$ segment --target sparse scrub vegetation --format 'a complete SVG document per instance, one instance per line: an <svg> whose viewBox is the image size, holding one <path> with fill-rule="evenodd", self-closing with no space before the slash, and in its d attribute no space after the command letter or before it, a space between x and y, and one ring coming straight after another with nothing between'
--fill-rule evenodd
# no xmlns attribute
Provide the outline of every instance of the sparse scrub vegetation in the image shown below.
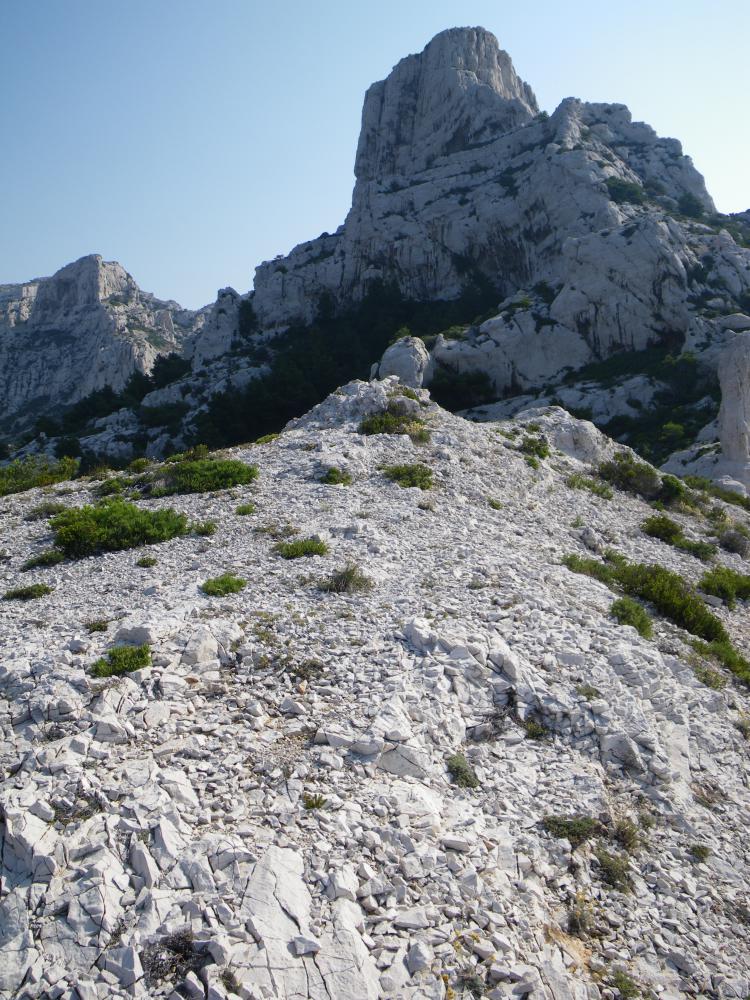
<svg viewBox="0 0 750 1000"><path fill-rule="evenodd" d="M151 656L148 644L137 646L117 646L109 650L105 657L98 659L92 666L90 671L93 676L101 678L117 676L151 666Z"/></svg>
<svg viewBox="0 0 750 1000"><path fill-rule="evenodd" d="M549 444L543 436L525 435L518 446L520 451L525 455L539 459L546 459L550 454Z"/></svg>
<svg viewBox="0 0 750 1000"><path fill-rule="evenodd" d="M595 479L583 475L579 473L574 473L566 479L566 484L571 488L576 489L587 490L593 494L603 499L610 500L613 496L613 492L610 486Z"/></svg>
<svg viewBox="0 0 750 1000"><path fill-rule="evenodd" d="M53 588L45 584L38 584L13 588L6 591L3 596L3 600L10 601L14 600L27 601L45 596L53 592Z"/></svg>
<svg viewBox="0 0 750 1000"><path fill-rule="evenodd" d="M48 500L42 502L29 510L24 519L29 522L48 518L65 510L66 505L57 501L52 501Z"/></svg>
<svg viewBox="0 0 750 1000"><path fill-rule="evenodd" d="M664 514L653 514L642 525L642 530L650 537L656 538L674 547L687 552L704 561L713 557L716 553L716 547L710 543L690 540L686 537L682 528L679 524Z"/></svg>
<svg viewBox="0 0 750 1000"><path fill-rule="evenodd" d="M348 563L343 569L336 571L326 578L319 581L318 587L321 591L340 594L345 593L359 593L371 591L373 584L372 580L363 573L355 563Z"/></svg>
<svg viewBox="0 0 750 1000"><path fill-rule="evenodd" d="M424 490L432 489L433 483L432 470L426 465L418 463L416 464L405 464L385 466L382 470L387 478L403 488L410 488L414 487Z"/></svg>
<svg viewBox="0 0 750 1000"><path fill-rule="evenodd" d="M201 522L197 522L192 525L192 532L201 537L209 537L214 535L217 529L217 525L215 521L208 520Z"/></svg>
<svg viewBox="0 0 750 1000"><path fill-rule="evenodd" d="M544 817L542 824L545 830L558 839L567 839L570 843L573 850L580 846L586 841L601 833L601 824L591 816L574 816L570 817L549 815Z"/></svg>
<svg viewBox="0 0 750 1000"><path fill-rule="evenodd" d="M150 568L157 565L157 559L152 556L143 556L136 561L135 565L140 568Z"/></svg>
<svg viewBox="0 0 750 1000"><path fill-rule="evenodd" d="M61 562L65 559L64 553L57 549L49 549L30 559L23 563L21 567L21 571L27 571L35 568L55 565Z"/></svg>
<svg viewBox="0 0 750 1000"><path fill-rule="evenodd" d="M256 509L255 505L252 503L244 503L239 505L235 509L235 513L240 516L247 516L255 513Z"/></svg>
<svg viewBox="0 0 750 1000"><path fill-rule="evenodd" d="M74 478L78 470L78 459L66 457L55 460L45 456L32 455L22 459L17 459L0 468L0 496L23 492L38 487L50 485L62 481Z"/></svg>
<svg viewBox="0 0 750 1000"><path fill-rule="evenodd" d="M389 434L408 435L414 442L423 443L429 441L430 433L423 420L407 412L402 404L395 399L389 402L386 410L364 417L359 426L359 433L367 435Z"/></svg>
<svg viewBox="0 0 750 1000"><path fill-rule="evenodd" d="M328 800L320 793L307 793L307 792L302 795L303 808L307 811L319 810L324 808Z"/></svg>
<svg viewBox="0 0 750 1000"><path fill-rule="evenodd" d="M352 477L347 471L331 466L321 478L320 482L327 485L342 485L346 486L352 483Z"/></svg>
<svg viewBox="0 0 750 1000"><path fill-rule="evenodd" d="M246 580L229 573L226 573L214 578L207 579L200 587L203 593L209 596L217 596L221 597L236 593L242 590L246 585Z"/></svg>
<svg viewBox="0 0 750 1000"><path fill-rule="evenodd" d="M614 458L601 464L599 468L599 475L612 485L621 490L639 495L647 499L656 499L659 495L661 488L661 477L655 468L647 463L636 459L632 453L623 451L617 453Z"/></svg>
<svg viewBox="0 0 750 1000"><path fill-rule="evenodd" d="M109 624L109 620L103 619L94 619L84 624L86 631L90 634L98 633L107 631Z"/></svg>
<svg viewBox="0 0 750 1000"><path fill-rule="evenodd" d="M479 787L479 781L474 770L468 762L463 754L457 753L447 758L446 765L453 783L460 787L472 789Z"/></svg>
<svg viewBox="0 0 750 1000"><path fill-rule="evenodd" d="M617 855L609 852L600 846L594 853L599 866L602 881L609 886L622 892L628 892L631 887L630 870L629 861L627 855Z"/></svg>
<svg viewBox="0 0 750 1000"><path fill-rule="evenodd" d="M312 538L298 539L287 542L278 542L274 547L274 551L285 559L293 559L320 555L321 556L328 554L329 548L326 542L320 539Z"/></svg>
<svg viewBox="0 0 750 1000"><path fill-rule="evenodd" d="M647 611L632 598L624 597L615 601L609 611L619 624L633 627L644 638L648 639L652 637L653 631L651 619Z"/></svg>
<svg viewBox="0 0 750 1000"><path fill-rule="evenodd" d="M238 460L212 459L205 458L197 460L184 460L167 463L148 477L147 485L151 496L162 496L217 491L240 485L246 485L258 477L258 468Z"/></svg>
<svg viewBox="0 0 750 1000"><path fill-rule="evenodd" d="M740 556L744 559L750 554L750 538L742 531L736 528L730 528L722 532L719 537L719 544L724 550Z"/></svg>
<svg viewBox="0 0 750 1000"><path fill-rule="evenodd" d="M51 522L55 545L69 558L80 558L100 552L123 550L146 544L154 544L188 533L187 517L170 509L152 511L142 510L135 505L120 498L110 498L94 506L88 505L70 508L54 517Z"/></svg>
<svg viewBox="0 0 750 1000"><path fill-rule="evenodd" d="M719 597L726 602L727 606L732 610L736 605L737 599L746 600L750 597L750 575L742 574L725 566L716 566L704 573L699 582L698 586L704 593Z"/></svg>

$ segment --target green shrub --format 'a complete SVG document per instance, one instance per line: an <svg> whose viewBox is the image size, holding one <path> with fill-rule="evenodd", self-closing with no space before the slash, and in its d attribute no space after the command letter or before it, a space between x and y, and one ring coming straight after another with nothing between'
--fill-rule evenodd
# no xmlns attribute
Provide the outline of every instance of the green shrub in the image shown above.
<svg viewBox="0 0 750 1000"><path fill-rule="evenodd" d="M424 490L432 489L433 483L433 476L432 471L427 465L416 463L418 464L404 464L385 466L382 470L387 478L403 488L411 488L415 487Z"/></svg>
<svg viewBox="0 0 750 1000"><path fill-rule="evenodd" d="M685 536L681 526L667 516L662 514L650 516L642 525L642 531L651 537L657 538L672 546L688 552L693 555L705 561L713 557L716 553L716 547L710 543L690 540Z"/></svg>
<svg viewBox="0 0 750 1000"><path fill-rule="evenodd" d="M255 505L252 503L245 503L237 506L235 510L236 515L245 516L255 513L256 509Z"/></svg>
<svg viewBox="0 0 750 1000"><path fill-rule="evenodd" d="M197 522L192 525L192 531L197 535L203 537L209 537L214 535L217 529L217 525L215 521L209 520L201 522Z"/></svg>
<svg viewBox="0 0 750 1000"><path fill-rule="evenodd" d="M503 509L503 504L502 502L490 497L487 501L491 509L498 511L499 510Z"/></svg>
<svg viewBox="0 0 750 1000"><path fill-rule="evenodd" d="M30 522L50 517L65 510L67 505L56 501L44 501L29 510L25 517L26 521Z"/></svg>
<svg viewBox="0 0 750 1000"><path fill-rule="evenodd" d="M532 436L526 435L521 441L519 445L519 450L526 455L534 457L538 459L544 459L548 457L550 453L549 445L546 439L541 436Z"/></svg>
<svg viewBox="0 0 750 1000"><path fill-rule="evenodd" d="M719 543L724 550L739 555L743 558L747 558L750 553L750 540L744 532L733 527L722 532L719 538Z"/></svg>
<svg viewBox="0 0 750 1000"><path fill-rule="evenodd" d="M601 832L601 825L594 817L584 816L577 816L569 817L548 815L544 817L542 824L545 830L558 839L567 839L570 843L573 850Z"/></svg>
<svg viewBox="0 0 750 1000"><path fill-rule="evenodd" d="M682 214L692 218L700 218L705 214L703 205L699 198L692 193L686 192L679 197L678 204L679 210Z"/></svg>
<svg viewBox="0 0 750 1000"><path fill-rule="evenodd" d="M711 849L705 845L697 844L693 844L689 847L689 851L693 859L698 863L705 863L711 855Z"/></svg>
<svg viewBox="0 0 750 1000"><path fill-rule="evenodd" d="M715 640L710 642L693 641L691 645L701 655L705 657L713 657L726 667L740 680L746 684L750 684L750 662L736 651L729 640ZM706 672L701 676L698 669L694 668L699 679L706 683Z"/></svg>
<svg viewBox="0 0 750 1000"><path fill-rule="evenodd" d="M330 467L325 474L321 477L320 482L327 485L349 485L353 482L352 477L348 472L335 467Z"/></svg>
<svg viewBox="0 0 750 1000"><path fill-rule="evenodd" d="M645 191L641 185L614 177L611 177L606 179L606 183L610 198L618 204L630 203L635 204L641 204L645 201L646 197Z"/></svg>
<svg viewBox="0 0 750 1000"><path fill-rule="evenodd" d="M366 416L359 425L359 433L369 435L389 434L408 435L415 441L423 443L429 440L430 434L423 420L407 413L397 399L393 399L388 404L386 410Z"/></svg>
<svg viewBox="0 0 750 1000"><path fill-rule="evenodd" d="M54 460L44 456L33 455L22 459L17 459L0 468L0 496L12 494L74 478L77 472L79 463L77 459L66 457Z"/></svg>
<svg viewBox="0 0 750 1000"><path fill-rule="evenodd" d="M118 476L114 476L103 481L94 489L95 494L101 498L118 495L122 494L126 488L134 485L135 480L126 477Z"/></svg>
<svg viewBox="0 0 750 1000"><path fill-rule="evenodd" d="M240 485L246 485L258 477L258 468L238 460L202 459L194 461L180 461L167 464L150 476L151 494L157 496L217 491Z"/></svg>
<svg viewBox="0 0 750 1000"><path fill-rule="evenodd" d="M600 476L618 489L651 499L657 499L661 490L661 478L655 468L647 463L637 460L632 453L623 451L616 454L614 458L601 464L598 471Z"/></svg>
<svg viewBox="0 0 750 1000"><path fill-rule="evenodd" d="M705 593L719 597L726 602L730 610L735 607L737 599L746 600L750 597L750 575L741 574L727 567L717 566L704 573L699 582L699 589Z"/></svg>
<svg viewBox="0 0 750 1000"><path fill-rule="evenodd" d="M621 1000L634 1000L642 994L641 989L635 981L622 970L615 970L609 978L609 985L619 992Z"/></svg>
<svg viewBox="0 0 750 1000"><path fill-rule="evenodd" d="M587 490L603 499L609 500L613 498L613 491L609 486L594 479L586 477L579 473L575 473L568 477L566 483L570 488Z"/></svg>
<svg viewBox="0 0 750 1000"><path fill-rule="evenodd" d="M617 600L611 605L610 612L620 625L633 626L643 638L650 639L653 633L651 618L646 610L631 598L625 597Z"/></svg>
<svg viewBox="0 0 750 1000"><path fill-rule="evenodd" d="M17 600L26 601L38 598L52 593L53 588L44 584L34 584L27 586L14 588L7 590L3 596L3 600Z"/></svg>
<svg viewBox="0 0 750 1000"><path fill-rule="evenodd" d="M170 509L154 511L142 510L135 505L120 498L111 498L94 506L88 505L70 508L54 517L51 522L55 545L71 558L79 558L103 551L116 551L164 541L188 532L187 517Z"/></svg>
<svg viewBox="0 0 750 1000"><path fill-rule="evenodd" d="M241 591L246 585L246 580L228 573L226 573L214 578L207 579L202 585L200 589L208 596L219 596L221 597Z"/></svg>
<svg viewBox="0 0 750 1000"><path fill-rule="evenodd" d="M20 570L27 571L39 567L55 565L63 561L65 557L63 553L56 549L51 549L45 551L23 563Z"/></svg>
<svg viewBox="0 0 750 1000"><path fill-rule="evenodd" d="M468 762L463 754L457 753L447 758L446 763L449 773L453 782L460 787L473 789L479 787L479 781L474 770Z"/></svg>
<svg viewBox="0 0 750 1000"><path fill-rule="evenodd" d="M624 893L631 889L630 868L628 857L610 853L599 847L595 852L595 856L599 865L602 882Z"/></svg>
<svg viewBox="0 0 750 1000"><path fill-rule="evenodd" d="M538 740L543 740L548 737L549 731L544 724L535 719L526 719L522 724L525 731L525 735L527 739Z"/></svg>
<svg viewBox="0 0 750 1000"><path fill-rule="evenodd" d="M128 467L129 471L135 474L140 474L146 471L150 464L150 460L142 456L131 461Z"/></svg>
<svg viewBox="0 0 750 1000"><path fill-rule="evenodd" d="M109 650L105 657L97 660L91 667L91 675L100 678L125 674L147 667L151 665L151 656L148 644L137 646L117 646Z"/></svg>
<svg viewBox="0 0 750 1000"><path fill-rule="evenodd" d="M637 826L633 821L627 818L622 818L616 822L612 834L612 838L618 843L621 848L629 853L635 852L641 845L642 838Z"/></svg>
<svg viewBox="0 0 750 1000"><path fill-rule="evenodd" d="M84 626L89 634L104 632L108 629L109 624L109 620L101 619L98 619L87 622Z"/></svg>
<svg viewBox="0 0 750 1000"><path fill-rule="evenodd" d="M349 562L343 569L335 572L328 577L320 581L318 585L319 589L325 592L340 593L369 592L373 586L372 580L360 571L358 566Z"/></svg>
<svg viewBox="0 0 750 1000"><path fill-rule="evenodd" d="M280 432L273 432L261 436L254 441L253 444L258 445L262 445L273 442L280 437Z"/></svg>
<svg viewBox="0 0 750 1000"><path fill-rule="evenodd" d="M307 793L307 792L302 795L303 808L307 811L317 810L325 807L327 800L321 793Z"/></svg>
<svg viewBox="0 0 750 1000"><path fill-rule="evenodd" d="M329 550L327 543L322 540L313 538L299 539L286 542L279 542L274 545L274 551L286 559L292 559L320 555L322 556L328 554Z"/></svg>
<svg viewBox="0 0 750 1000"><path fill-rule="evenodd" d="M135 565L140 568L150 568L157 565L157 559L152 556L143 556L136 561Z"/></svg>

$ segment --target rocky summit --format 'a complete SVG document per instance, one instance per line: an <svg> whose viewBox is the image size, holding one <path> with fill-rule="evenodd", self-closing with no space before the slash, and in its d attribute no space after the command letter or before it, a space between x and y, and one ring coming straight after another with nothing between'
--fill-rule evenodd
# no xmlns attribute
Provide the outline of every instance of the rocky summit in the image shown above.
<svg viewBox="0 0 750 1000"><path fill-rule="evenodd" d="M141 291L122 267L93 255L26 285L0 285L0 416L7 459L0 466L0 997L4 1000L469 1000L746 1000L750 993L750 691L750 214L720 215L681 145L632 120L626 107L567 99L548 116L489 31L464 27L443 32L366 92L351 209L342 227L258 267L252 291L221 290L214 304L194 312Z"/></svg>
<svg viewBox="0 0 750 1000"><path fill-rule="evenodd" d="M502 422L475 424L448 413L391 375L382 381L349 383L269 442L232 449L221 459L258 472L235 488L147 498L143 482L166 484L187 458L145 470L141 486L124 476L79 480L4 498L0 526L11 547L3 555L3 651L0 669L2 864L0 995L10 998L315 998L325 1000L475 997L610 1000L624 996L745 998L750 990L750 873L747 841L750 716L747 610L704 576L709 569L744 579L748 511L684 491L640 463L638 489L661 492L682 545L670 545L645 529L654 512L642 496L607 484L628 457L590 424L551 406ZM127 550L125 541L99 538L99 552L79 559L59 520L118 486L146 513L171 508L193 527L172 540ZM629 606L610 572L659 567L663 595ZM695 620L661 600L676 585ZM69 557L54 564L38 559L54 540ZM386 413L407 433L376 433Z"/></svg>

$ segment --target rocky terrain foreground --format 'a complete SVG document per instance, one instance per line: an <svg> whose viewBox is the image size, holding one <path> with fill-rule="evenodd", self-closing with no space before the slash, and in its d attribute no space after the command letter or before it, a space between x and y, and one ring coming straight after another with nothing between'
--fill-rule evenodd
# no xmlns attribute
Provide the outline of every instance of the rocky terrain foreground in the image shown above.
<svg viewBox="0 0 750 1000"><path fill-rule="evenodd" d="M90 503L96 481L81 480L0 500L3 588L42 581L55 589L37 601L2 603L0 996L92 1000L122 997L333 999L478 997L588 1000L634 996L744 998L750 993L748 692L728 675L709 687L698 677L686 634L658 617L652 641L609 616L614 595L606 586L562 566L562 556L615 549L631 560L663 564L695 583L704 567L694 556L643 534L639 525L652 510L642 499L615 490L612 500L570 486L569 479L612 455L615 446L594 428L553 406L500 423L473 424L438 409L423 389L398 399L423 417L432 437L418 444L405 434L361 435L359 421L403 390L393 379L347 385L271 441L226 453L259 468L257 482L230 491L138 501L143 508L173 507L195 520L213 519L217 532L18 573L22 563L49 546L49 526L33 512L43 502ZM150 645L152 665L115 679L93 677L90 666L107 650L124 643ZM433 489L403 488L385 477L381 465L424 463L434 475ZM370 591L326 593L318 582L352 563L373 582ZM326 540L329 554L287 561L274 551L275 539ZM712 602L740 652L748 648L747 610ZM225 572L247 580L244 591L210 598L199 585ZM517 445L525 434L542 434L552 447L550 456L530 462ZM711 536L705 518L674 514L691 538ZM320 483L332 466L353 477L347 486ZM722 551L716 559L741 571L742 558ZM249 502L256 512L240 517L235 508ZM151 568L136 565L145 553L157 559Z"/></svg>

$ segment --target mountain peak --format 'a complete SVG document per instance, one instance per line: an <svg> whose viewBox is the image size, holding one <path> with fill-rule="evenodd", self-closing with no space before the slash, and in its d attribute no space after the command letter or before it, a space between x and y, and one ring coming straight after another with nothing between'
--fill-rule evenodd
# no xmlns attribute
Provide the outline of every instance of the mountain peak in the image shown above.
<svg viewBox="0 0 750 1000"><path fill-rule="evenodd" d="M533 91L516 73L509 55L501 49L495 36L482 27L449 28L435 36L421 53L407 56L398 63L386 79L371 86L366 93L355 170L357 180L376 180L394 174L407 174L426 168L438 157L488 141L534 117L539 110Z"/></svg>

